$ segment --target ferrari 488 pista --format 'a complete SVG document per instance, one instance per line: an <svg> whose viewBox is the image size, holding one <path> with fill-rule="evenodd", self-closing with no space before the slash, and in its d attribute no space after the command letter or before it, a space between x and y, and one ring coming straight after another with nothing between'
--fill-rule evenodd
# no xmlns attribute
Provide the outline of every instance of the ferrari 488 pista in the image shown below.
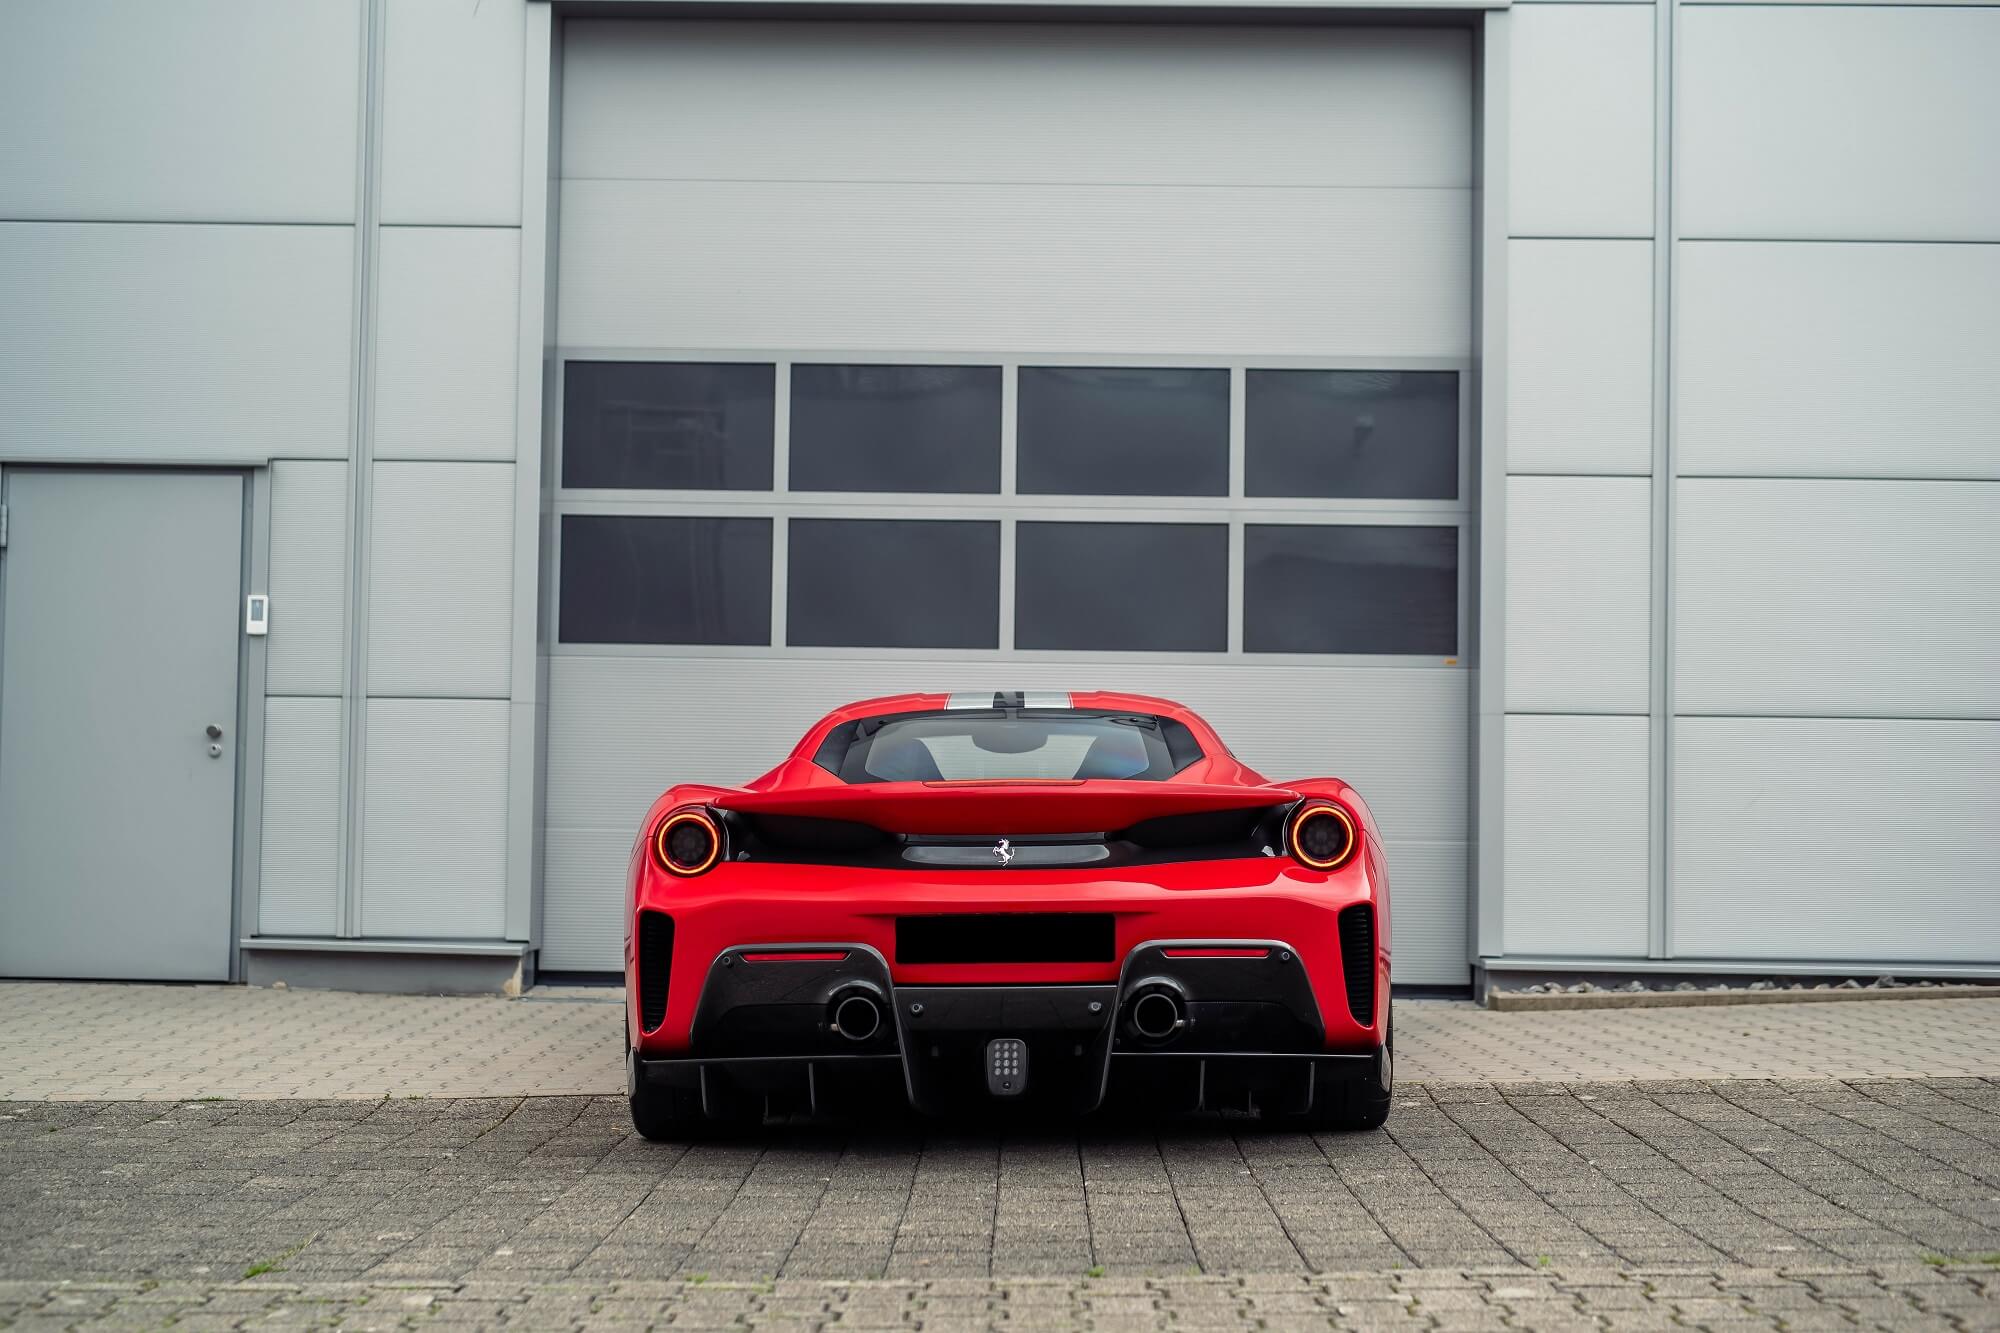
<svg viewBox="0 0 2000 1333"><path fill-rule="evenodd" d="M740 788L683 783L665 792L646 815L631 857L625 927L629 1101L637 1130L654 1139L760 1124L767 1115L837 1113L893 1096L924 1112L1239 1109L1294 1129L1370 1128L1385 1120L1391 1089L1389 889L1379 832L1361 796L1337 777L1270 782L1237 760L1203 719L1179 704L1135 694L1034 692L902 695L849 705L820 720L777 768Z"/></svg>

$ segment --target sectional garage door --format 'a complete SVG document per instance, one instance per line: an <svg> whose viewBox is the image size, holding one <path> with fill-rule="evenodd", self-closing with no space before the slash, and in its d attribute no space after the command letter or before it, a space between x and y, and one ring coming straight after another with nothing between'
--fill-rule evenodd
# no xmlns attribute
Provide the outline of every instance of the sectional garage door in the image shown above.
<svg viewBox="0 0 2000 1333"><path fill-rule="evenodd" d="M1210 717L1242 758L1275 779L1334 772L1359 784L1379 812L1392 853L1400 982L1463 983L1466 973L1469 507L1471 45L1459 30L577 21L564 27L560 207L544 970L616 968L624 862L638 817L663 785L688 778L741 782L771 766L824 709L854 697L916 689L1131 689L1181 698Z"/></svg>

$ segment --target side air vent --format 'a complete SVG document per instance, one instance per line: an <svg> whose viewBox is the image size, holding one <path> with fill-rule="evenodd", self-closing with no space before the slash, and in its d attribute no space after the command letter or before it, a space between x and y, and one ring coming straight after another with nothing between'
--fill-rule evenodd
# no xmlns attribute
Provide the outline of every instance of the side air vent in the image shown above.
<svg viewBox="0 0 2000 1333"><path fill-rule="evenodd" d="M642 1030L650 1032L660 1027L666 1013L674 931L673 919L665 914L653 911L641 911L638 925L638 952L639 998Z"/></svg>
<svg viewBox="0 0 2000 1333"><path fill-rule="evenodd" d="M1349 1010L1355 1021L1365 1027L1372 1026L1375 1014L1376 976L1375 936L1372 904L1357 904L1341 910L1338 919L1343 973Z"/></svg>

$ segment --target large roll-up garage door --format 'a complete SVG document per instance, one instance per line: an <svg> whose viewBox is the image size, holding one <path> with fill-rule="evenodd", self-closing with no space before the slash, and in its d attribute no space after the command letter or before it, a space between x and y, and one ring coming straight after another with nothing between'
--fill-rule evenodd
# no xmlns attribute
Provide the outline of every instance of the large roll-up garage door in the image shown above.
<svg viewBox="0 0 2000 1333"><path fill-rule="evenodd" d="M1210 717L1242 758L1274 779L1335 772L1361 786L1391 845L1399 982L1462 983L1466 969L1469 509L1471 42L1458 30L570 21L564 31L557 336L560 347L543 969L617 968L624 861L640 813L665 784L695 778L736 783L767 769L826 708L856 697L915 689L1129 689L1178 697Z"/></svg>

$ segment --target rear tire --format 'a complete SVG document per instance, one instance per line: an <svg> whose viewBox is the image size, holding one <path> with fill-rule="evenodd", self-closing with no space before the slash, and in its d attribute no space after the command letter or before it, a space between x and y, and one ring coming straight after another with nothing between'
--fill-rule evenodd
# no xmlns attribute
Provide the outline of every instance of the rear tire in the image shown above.
<svg viewBox="0 0 2000 1333"><path fill-rule="evenodd" d="M689 1090L641 1085L631 1091L628 1101L634 1128L641 1137L654 1142L688 1142L715 1136L713 1124L702 1111L698 1093Z"/></svg>

